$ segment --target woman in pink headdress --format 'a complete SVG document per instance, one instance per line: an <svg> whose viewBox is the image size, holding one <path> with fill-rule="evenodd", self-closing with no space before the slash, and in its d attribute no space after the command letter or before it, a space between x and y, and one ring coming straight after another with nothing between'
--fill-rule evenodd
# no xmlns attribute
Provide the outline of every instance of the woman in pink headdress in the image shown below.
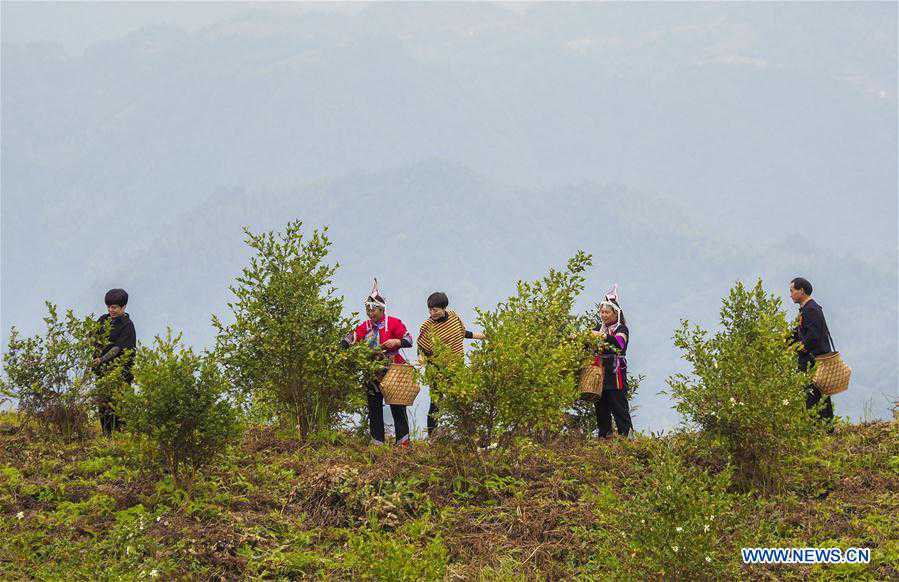
<svg viewBox="0 0 899 582"><path fill-rule="evenodd" d="M618 288L616 284L600 304L600 321L594 329L593 334L601 339L600 352L593 365L603 365L604 371L603 387L601 398L595 402L599 437L607 438L612 436L612 417L614 417L618 435L630 436L633 429L627 396L627 364L626 355L629 338L629 332L618 298Z"/></svg>

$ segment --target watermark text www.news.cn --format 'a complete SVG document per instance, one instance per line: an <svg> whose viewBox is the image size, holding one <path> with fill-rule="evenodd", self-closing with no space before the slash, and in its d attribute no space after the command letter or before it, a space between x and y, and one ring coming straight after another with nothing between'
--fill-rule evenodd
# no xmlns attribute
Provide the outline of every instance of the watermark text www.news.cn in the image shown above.
<svg viewBox="0 0 899 582"><path fill-rule="evenodd" d="M799 548L767 548L741 548L743 562L747 564L866 564L870 562L870 548L859 548L851 547L844 550L840 548L813 548L809 547Z"/></svg>

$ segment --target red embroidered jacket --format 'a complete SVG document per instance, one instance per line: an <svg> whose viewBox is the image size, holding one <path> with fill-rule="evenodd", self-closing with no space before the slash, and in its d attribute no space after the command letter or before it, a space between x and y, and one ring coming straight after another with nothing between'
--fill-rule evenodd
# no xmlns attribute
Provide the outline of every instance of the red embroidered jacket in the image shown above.
<svg viewBox="0 0 899 582"><path fill-rule="evenodd" d="M401 347L410 347L413 345L412 338L403 322L398 318L386 315L378 324L374 324L371 320L367 320L358 325L354 331L346 339L348 343L353 343L369 341L373 332L375 327L377 327L378 337L378 346L390 339L396 339L401 340ZM395 363L404 363L406 361L400 353L400 348L385 351L391 361Z"/></svg>

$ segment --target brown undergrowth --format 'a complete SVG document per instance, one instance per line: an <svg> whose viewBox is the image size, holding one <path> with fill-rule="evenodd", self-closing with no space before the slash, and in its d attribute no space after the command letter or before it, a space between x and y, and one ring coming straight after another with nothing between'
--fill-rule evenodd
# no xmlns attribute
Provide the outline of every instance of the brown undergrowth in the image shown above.
<svg viewBox="0 0 899 582"><path fill-rule="evenodd" d="M672 453L690 475L719 475L727 464L691 432L662 438L600 441L571 434L544 445L522 440L510 448L479 451L446 442L416 442L409 450L372 446L347 433L304 442L268 428L252 429L218 463L193 476L187 487L178 486L142 454L141 444L127 435L70 442L43 439L26 428L0 437L0 578L93 579L98 572L111 579L440 579L669 579L686 570L648 560L649 550L635 540L648 539L639 528L636 499L652 499L652 487L659 487L659 460ZM842 426L805 457L784 492L769 496L731 490L709 498L730 508L710 542L717 553L707 556L699 577L718 579L745 576L762 579L861 578L884 580L899 577L899 477L897 428L892 422ZM738 549L742 546L871 547L873 562L867 566L744 566Z"/></svg>

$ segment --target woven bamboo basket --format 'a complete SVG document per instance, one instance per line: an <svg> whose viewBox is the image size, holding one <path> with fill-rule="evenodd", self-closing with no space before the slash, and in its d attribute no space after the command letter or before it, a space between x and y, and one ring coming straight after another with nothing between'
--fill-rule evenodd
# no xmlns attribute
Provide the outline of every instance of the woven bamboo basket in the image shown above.
<svg viewBox="0 0 899 582"><path fill-rule="evenodd" d="M415 378L413 366L409 364L390 363L388 367L387 371L384 377L380 382L380 388L386 403L392 405L411 406L420 391L420 388Z"/></svg>
<svg viewBox="0 0 899 582"><path fill-rule="evenodd" d="M601 398L604 375L604 368L600 366L590 364L582 368L580 372L579 385L582 400L589 401L595 401Z"/></svg>
<svg viewBox="0 0 899 582"><path fill-rule="evenodd" d="M833 395L847 390L850 381L851 373L851 369L843 360L838 352L834 352L816 357L814 384L823 395Z"/></svg>

